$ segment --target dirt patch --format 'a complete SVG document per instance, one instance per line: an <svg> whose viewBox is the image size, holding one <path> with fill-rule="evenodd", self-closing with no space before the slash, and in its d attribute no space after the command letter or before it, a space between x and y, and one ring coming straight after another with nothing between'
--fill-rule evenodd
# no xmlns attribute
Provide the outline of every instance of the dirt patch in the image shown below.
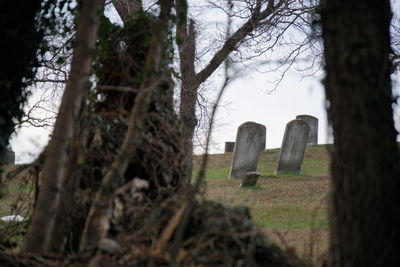
<svg viewBox="0 0 400 267"><path fill-rule="evenodd" d="M315 264L324 260L328 250L329 233L328 230L320 230L298 229L288 230L270 229L262 228L263 232L267 234L270 239L283 248L292 252L299 257L308 261Z"/></svg>

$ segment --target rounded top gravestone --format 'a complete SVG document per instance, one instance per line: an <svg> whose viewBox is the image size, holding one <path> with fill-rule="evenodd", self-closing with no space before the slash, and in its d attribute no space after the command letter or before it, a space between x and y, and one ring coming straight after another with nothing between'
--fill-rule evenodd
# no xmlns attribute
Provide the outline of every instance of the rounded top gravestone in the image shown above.
<svg viewBox="0 0 400 267"><path fill-rule="evenodd" d="M280 153L278 161L277 173L281 173L296 172L300 171L301 166L303 159L308 136L310 129L309 125L304 121L295 119L289 122L286 126L285 132Z"/></svg>
<svg viewBox="0 0 400 267"><path fill-rule="evenodd" d="M299 115L295 118L304 121L310 126L310 132L308 138L307 145L317 145L318 143L318 119L315 117L308 115Z"/></svg>
<svg viewBox="0 0 400 267"><path fill-rule="evenodd" d="M236 137L235 145L233 153L233 157L229 174L229 178L240 178L247 173L256 171L258 163L260 151L261 152L265 150L266 140L266 128L264 125L253 122L246 122L239 126Z"/></svg>

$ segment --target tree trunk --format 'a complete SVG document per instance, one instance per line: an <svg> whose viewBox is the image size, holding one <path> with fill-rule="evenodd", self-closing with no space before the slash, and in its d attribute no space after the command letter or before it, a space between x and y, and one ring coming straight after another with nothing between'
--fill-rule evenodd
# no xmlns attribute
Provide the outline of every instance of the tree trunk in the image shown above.
<svg viewBox="0 0 400 267"><path fill-rule="evenodd" d="M183 124L183 130L184 146L183 150L186 156L184 158L186 167L184 171L185 173L185 177L187 177L189 182L191 181L193 165L193 138L197 124L198 120L196 114L197 91L198 87L190 88L192 87L186 87L182 83L181 89L180 118Z"/></svg>
<svg viewBox="0 0 400 267"><path fill-rule="evenodd" d="M88 81L91 64L92 53L95 47L96 35L99 22L98 18L103 6L103 0L85 0L78 16L79 21L70 74L63 97L51 140L47 148L45 164L44 165L41 189L38 197L33 216L30 223L25 241L24 248L25 251L35 253L41 253L51 251L53 246L59 245L51 243L53 233L56 227L55 222L60 203L61 196L66 176L69 157L72 149L72 142L76 123L82 108L84 97L88 89Z"/></svg>
<svg viewBox="0 0 400 267"><path fill-rule="evenodd" d="M142 1L140 0L112 0L113 5L115 8L121 19L124 23L126 23L133 18L134 15L139 11L143 11Z"/></svg>
<svg viewBox="0 0 400 267"><path fill-rule="evenodd" d="M322 21L325 52L326 70L325 86L329 121L333 127L335 145L332 152L331 175L332 175L330 213L330 248L331 266L398 266L398 253L400 246L400 233L398 229L400 221L400 174L399 153L396 141L396 133L393 120L389 56L390 48L389 30L391 15L389 0L370 0L366 1L346 0L323 0L322 5Z"/></svg>
<svg viewBox="0 0 400 267"><path fill-rule="evenodd" d="M194 23L191 19L187 30L187 22L186 20L187 10L177 5L178 9L182 13L179 18L183 18L181 22L178 22L177 31L177 35L181 41L179 44L179 51L181 75L181 84L179 116L183 124L183 132L185 140L184 145L184 152L187 156L183 159L186 161L185 166L186 166L185 175L190 181L192 174L193 146L193 137L198 122L196 114L196 108L199 84L196 76L195 69L196 41L196 35L194 27Z"/></svg>
<svg viewBox="0 0 400 267"><path fill-rule="evenodd" d="M15 130L16 121L20 121L24 114L23 107L27 100L29 90L27 88L31 83L35 75L38 66L37 51L44 35L36 28L36 21L41 9L41 1L37 0L23 0L18 2L10 1L0 1L0 34L1 38L0 47L0 62L3 62L0 66L0 98L2 102L0 106L0 162L3 162L10 136Z"/></svg>

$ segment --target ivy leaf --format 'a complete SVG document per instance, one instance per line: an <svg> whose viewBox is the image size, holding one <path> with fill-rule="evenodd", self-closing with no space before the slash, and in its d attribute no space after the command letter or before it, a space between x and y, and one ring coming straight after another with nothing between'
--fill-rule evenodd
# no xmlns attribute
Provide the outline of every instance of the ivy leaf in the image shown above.
<svg viewBox="0 0 400 267"><path fill-rule="evenodd" d="M58 64L62 64L67 60L63 57L58 57L56 63Z"/></svg>

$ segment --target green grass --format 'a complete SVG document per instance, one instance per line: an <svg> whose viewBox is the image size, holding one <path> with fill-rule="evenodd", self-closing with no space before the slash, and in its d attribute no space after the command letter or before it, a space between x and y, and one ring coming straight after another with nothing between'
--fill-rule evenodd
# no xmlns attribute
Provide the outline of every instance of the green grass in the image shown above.
<svg viewBox="0 0 400 267"><path fill-rule="evenodd" d="M240 179L228 179L229 170L232 158L232 153L210 155L205 177L206 183L206 189L205 198L235 206L245 206L249 207L253 220L260 228L266 232L271 239L278 243L295 247L299 252L310 246L316 246L317 253L323 253L327 248L328 238L327 195L329 184L329 145L307 146L300 173L275 174L280 149L272 149L261 153L257 170L261 175L257 186L239 189ZM202 157L194 156L194 178L197 175ZM281 242L283 237L286 242Z"/></svg>
<svg viewBox="0 0 400 267"><path fill-rule="evenodd" d="M207 169L206 172L206 179L218 179L224 177L224 178L228 178L229 171L230 170L226 168L222 168L220 169ZM193 173L193 177L197 177L198 173L198 170L194 170Z"/></svg>
<svg viewBox="0 0 400 267"><path fill-rule="evenodd" d="M239 188L240 183L239 179L232 180L228 179L229 170L233 153L210 155L206 174L207 192L206 197L211 200L217 201L232 205L244 205L249 207L252 212L255 221L261 228L276 229L310 229L314 227L318 229L327 229L326 193L328 188L329 166L329 154L325 145L307 146L302 167L300 173L275 173L280 150L275 148L261 153L257 170L261 175L258 185L254 187L244 188ZM195 169L193 173L196 178L201 157L195 157L194 163Z"/></svg>
<svg viewBox="0 0 400 267"><path fill-rule="evenodd" d="M16 185L18 186L13 185L8 187L4 190L6 194L12 193L10 194L21 193L28 193L33 192L34 188L34 185L30 184L25 184L27 185Z"/></svg>
<svg viewBox="0 0 400 267"><path fill-rule="evenodd" d="M277 206L267 210L253 209L252 214L254 219L260 227L264 227L274 229L308 229L312 228L321 229L325 229L328 227L327 212L326 210L317 210L303 209L296 206Z"/></svg>
<svg viewBox="0 0 400 267"><path fill-rule="evenodd" d="M306 178L312 177L309 173L297 172L299 173L294 172L282 173L277 174L275 173L269 173L268 171L258 170L262 177L267 178L297 178L301 177Z"/></svg>

